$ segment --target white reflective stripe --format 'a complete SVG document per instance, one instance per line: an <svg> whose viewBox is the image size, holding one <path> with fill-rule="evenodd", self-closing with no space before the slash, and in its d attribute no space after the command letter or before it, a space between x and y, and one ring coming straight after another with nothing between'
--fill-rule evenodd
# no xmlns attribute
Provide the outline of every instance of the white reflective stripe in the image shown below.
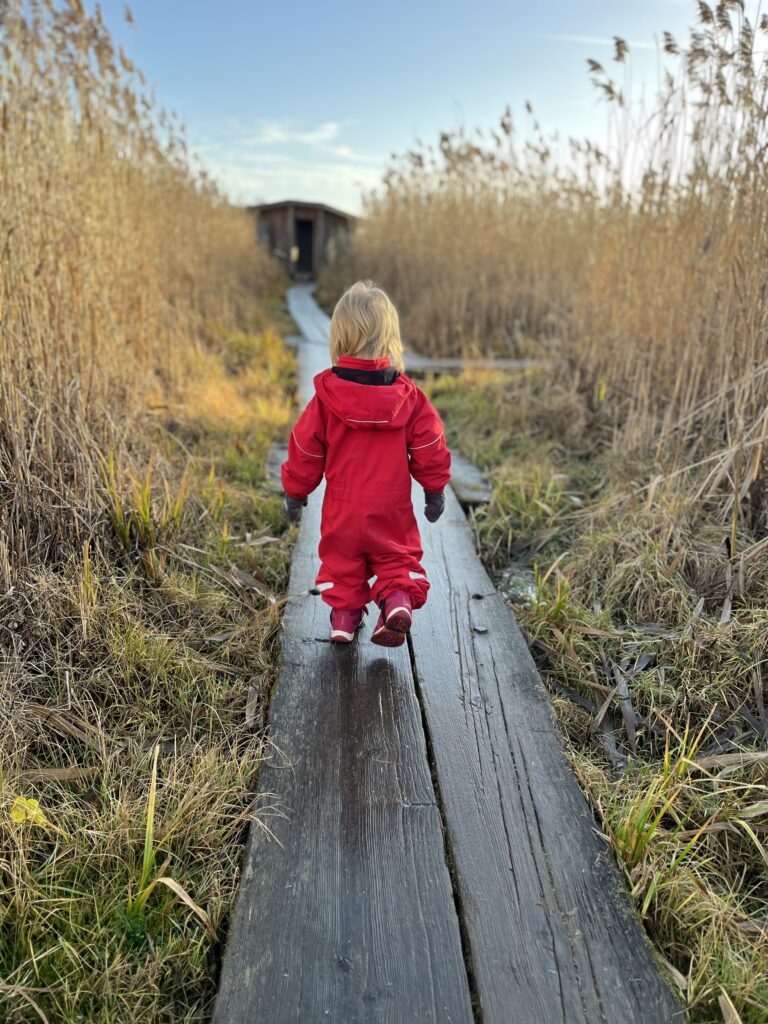
<svg viewBox="0 0 768 1024"><path fill-rule="evenodd" d="M395 614L401 612L406 612L410 617L411 613L411 609L404 606L398 606L398 607L391 609L388 613L387 619L391 618Z"/></svg>
<svg viewBox="0 0 768 1024"><path fill-rule="evenodd" d="M354 633L345 631L334 627L331 634L331 638L343 638L351 641L354 637Z"/></svg>
<svg viewBox="0 0 768 1024"><path fill-rule="evenodd" d="M390 421L386 419L379 420L355 419L347 417L347 422L368 423L387 423Z"/></svg>
<svg viewBox="0 0 768 1024"><path fill-rule="evenodd" d="M296 444L303 453L311 457L320 458L325 458L325 453L320 455L316 455L305 450L299 443L297 439L294 431L292 431L292 435Z"/></svg>
<svg viewBox="0 0 768 1024"><path fill-rule="evenodd" d="M438 441L443 435L442 431L437 437L430 442L426 444L419 446L413 446L409 447L408 451L417 450L426 447L430 446Z"/></svg>

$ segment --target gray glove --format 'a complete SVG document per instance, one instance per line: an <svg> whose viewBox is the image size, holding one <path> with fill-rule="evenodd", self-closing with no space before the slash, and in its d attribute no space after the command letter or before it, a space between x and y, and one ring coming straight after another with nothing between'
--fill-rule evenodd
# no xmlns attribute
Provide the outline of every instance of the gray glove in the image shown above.
<svg viewBox="0 0 768 1024"><path fill-rule="evenodd" d="M302 513L302 508L307 505L307 498L298 499L285 495L284 506L287 518L290 522L295 523L300 521Z"/></svg>
<svg viewBox="0 0 768 1024"><path fill-rule="evenodd" d="M425 515L428 521L432 523L436 522L443 513L445 505L444 491L430 492L425 491Z"/></svg>

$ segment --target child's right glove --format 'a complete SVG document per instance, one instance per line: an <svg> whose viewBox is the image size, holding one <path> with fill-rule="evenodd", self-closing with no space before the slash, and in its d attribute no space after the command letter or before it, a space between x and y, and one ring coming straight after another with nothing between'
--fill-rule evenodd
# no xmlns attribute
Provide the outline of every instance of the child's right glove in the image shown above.
<svg viewBox="0 0 768 1024"><path fill-rule="evenodd" d="M425 491L425 515L428 521L432 523L436 522L444 511L445 503L444 491L430 492Z"/></svg>
<svg viewBox="0 0 768 1024"><path fill-rule="evenodd" d="M307 498L302 499L298 499L285 495L284 506L287 517L289 521L294 523L300 521L302 513L302 508L307 505Z"/></svg>

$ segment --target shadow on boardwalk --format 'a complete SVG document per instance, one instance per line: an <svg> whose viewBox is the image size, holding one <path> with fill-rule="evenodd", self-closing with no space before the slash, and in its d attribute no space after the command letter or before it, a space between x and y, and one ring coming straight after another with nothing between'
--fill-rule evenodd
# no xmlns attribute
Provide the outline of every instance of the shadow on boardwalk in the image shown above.
<svg viewBox="0 0 768 1024"><path fill-rule="evenodd" d="M267 761L260 774L260 792L273 794L286 815L252 828L214 1016L214 1022L431 1022L661 1024L683 1016L654 961L644 932L631 907L619 872L567 762L549 700L515 621L478 560L464 513L452 493L437 525L419 521L432 587L427 605L417 614L410 645L384 653L369 643L366 630L354 648L335 650L328 643L328 610L317 597L302 596L314 583L322 488L309 499L295 552L283 636L283 668L269 716L270 737L283 754ZM299 346L302 395L310 397L312 376L326 365L328 319L315 304L308 284L289 290L290 308L307 342Z"/></svg>

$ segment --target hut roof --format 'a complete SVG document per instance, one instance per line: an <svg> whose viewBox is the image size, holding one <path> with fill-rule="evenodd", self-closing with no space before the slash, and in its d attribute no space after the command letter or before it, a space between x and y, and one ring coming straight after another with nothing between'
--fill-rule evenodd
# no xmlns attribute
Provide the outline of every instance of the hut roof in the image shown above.
<svg viewBox="0 0 768 1024"><path fill-rule="evenodd" d="M286 199L279 201L252 205L248 207L248 211L264 211L277 209L289 206L302 206L320 209L349 221L354 221L358 219L356 215L353 215L323 203L303 200L291 199Z"/></svg>

